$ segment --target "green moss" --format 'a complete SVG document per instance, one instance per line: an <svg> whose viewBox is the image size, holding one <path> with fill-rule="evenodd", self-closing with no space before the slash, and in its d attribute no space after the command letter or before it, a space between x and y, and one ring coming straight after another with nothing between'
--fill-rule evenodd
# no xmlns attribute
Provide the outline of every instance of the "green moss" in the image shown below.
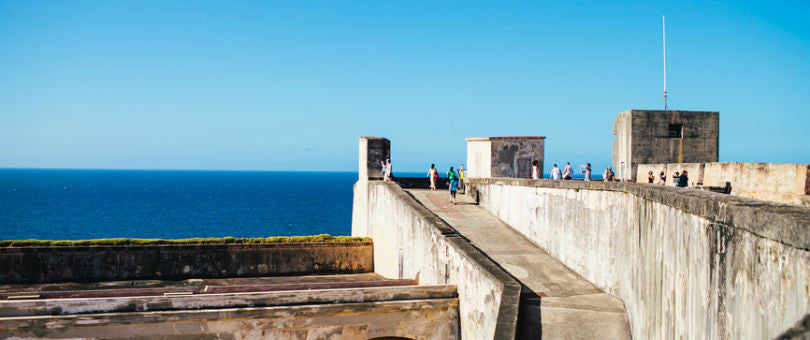
<svg viewBox="0 0 810 340"><path fill-rule="evenodd" d="M232 237L212 238L168 239L131 239L127 238L107 239L75 240L37 240L33 239L25 240L4 240L0 241L0 247L60 247L83 246L113 246L136 245L173 245L216 244L254 244L277 243L305 243L328 242L366 242L372 240L367 237L332 236L328 234L320 234L322 235L302 236L278 236L263 238L236 238Z"/></svg>

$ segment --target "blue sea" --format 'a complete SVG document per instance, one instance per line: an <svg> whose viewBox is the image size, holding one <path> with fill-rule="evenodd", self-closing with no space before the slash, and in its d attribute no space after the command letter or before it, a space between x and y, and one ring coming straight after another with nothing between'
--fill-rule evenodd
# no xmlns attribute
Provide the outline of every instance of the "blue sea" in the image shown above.
<svg viewBox="0 0 810 340"><path fill-rule="evenodd" d="M144 238L239 237L257 237L319 234L350 235L353 187L358 174L349 172L287 172L209 171L107 170L66 170L0 169L0 239L53 239Z"/></svg>

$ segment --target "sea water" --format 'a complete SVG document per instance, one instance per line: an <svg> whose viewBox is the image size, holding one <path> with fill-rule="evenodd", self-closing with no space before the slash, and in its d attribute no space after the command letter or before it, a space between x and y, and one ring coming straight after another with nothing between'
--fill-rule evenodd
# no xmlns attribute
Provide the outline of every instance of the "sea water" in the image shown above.
<svg viewBox="0 0 810 340"><path fill-rule="evenodd" d="M0 239L50 239L139 238L256 237L323 234L350 235L353 186L358 173L344 172L263 172L241 171L201 171L0 169Z"/></svg>

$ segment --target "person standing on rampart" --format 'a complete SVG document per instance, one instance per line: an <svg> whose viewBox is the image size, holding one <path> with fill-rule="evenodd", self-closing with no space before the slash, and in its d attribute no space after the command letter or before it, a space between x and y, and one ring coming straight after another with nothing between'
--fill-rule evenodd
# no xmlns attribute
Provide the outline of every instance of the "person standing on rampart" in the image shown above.
<svg viewBox="0 0 810 340"><path fill-rule="evenodd" d="M683 170L681 175L679 176L678 187L688 187L688 174L687 170Z"/></svg>
<svg viewBox="0 0 810 340"><path fill-rule="evenodd" d="M573 172L571 167L570 162L566 162L566 165L563 171L562 178L565 180L571 180Z"/></svg>
<svg viewBox="0 0 810 340"><path fill-rule="evenodd" d="M532 164L532 179L539 179L539 171L538 162L537 160L533 160L531 164Z"/></svg>
<svg viewBox="0 0 810 340"><path fill-rule="evenodd" d="M677 170L673 175L672 178L673 182L673 186L677 187L679 186L680 174Z"/></svg>
<svg viewBox="0 0 810 340"><path fill-rule="evenodd" d="M615 181L615 175L611 168L612 167L607 167L604 173L603 172L603 177L604 181L609 182Z"/></svg>
<svg viewBox="0 0 810 340"><path fill-rule="evenodd" d="M461 164L459 170L459 182L458 189L460 189L462 194L465 194L466 190L465 191L464 180L464 166L465 165Z"/></svg>
<svg viewBox="0 0 810 340"><path fill-rule="evenodd" d="M648 182L649 184L653 184L655 181L655 177L652 170L651 169L648 173Z"/></svg>
<svg viewBox="0 0 810 340"><path fill-rule="evenodd" d="M392 164L390 160L391 159L387 159L385 164L384 165L384 181L391 181L392 179Z"/></svg>
<svg viewBox="0 0 810 340"><path fill-rule="evenodd" d="M550 176L552 180L560 180L561 178L561 174L560 170L557 166L557 164L554 164Z"/></svg>
<svg viewBox="0 0 810 340"><path fill-rule="evenodd" d="M435 169L435 164L431 164L431 166L427 174L428 179L429 177L430 185L430 190L436 190L436 180L438 177L438 172L436 168Z"/></svg>
<svg viewBox="0 0 810 340"><path fill-rule="evenodd" d="M591 181L591 165L592 164L588 163L585 165L580 165L580 171L585 174L584 181L588 182Z"/></svg>
<svg viewBox="0 0 810 340"><path fill-rule="evenodd" d="M666 176L665 171L661 171L659 175L659 180L658 185L660 185L664 186L666 183Z"/></svg>

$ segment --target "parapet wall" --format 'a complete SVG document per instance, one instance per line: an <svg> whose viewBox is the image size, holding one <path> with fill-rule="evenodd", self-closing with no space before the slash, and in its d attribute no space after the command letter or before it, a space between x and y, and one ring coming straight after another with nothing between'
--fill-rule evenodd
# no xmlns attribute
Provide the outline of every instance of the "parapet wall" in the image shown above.
<svg viewBox="0 0 810 340"><path fill-rule="evenodd" d="M243 277L269 275L322 274L341 273L359 273L373 271L373 242L290 243L203 245L107 246L55 247L16 247L0 248L0 283L39 283L72 281L81 282L158 279L171 280L210 277Z"/></svg>
<svg viewBox="0 0 810 340"><path fill-rule="evenodd" d="M418 203L395 183L389 182L359 180L355 186L352 233L356 236L368 236L374 239L374 254L375 272L389 278L417 278L420 284L454 284L458 286L461 339L494 339L513 340L515 336L520 288L519 284L430 211Z"/></svg>
<svg viewBox="0 0 810 340"><path fill-rule="evenodd" d="M471 194L477 195L480 205L588 280L624 301L634 339L771 339L792 326L810 310L810 208L790 206L696 190L627 183L465 178Z"/></svg>
<svg viewBox="0 0 810 340"><path fill-rule="evenodd" d="M731 195L775 201L799 205L810 206L810 164L773 163L719 162L710 163L650 164L639 164L636 180L639 183L646 183L647 171L652 170L656 176L661 171L665 171L668 177L667 184L671 185L671 175L677 171L689 170L690 186L700 184L707 186L723 187L728 181L731 185Z"/></svg>

